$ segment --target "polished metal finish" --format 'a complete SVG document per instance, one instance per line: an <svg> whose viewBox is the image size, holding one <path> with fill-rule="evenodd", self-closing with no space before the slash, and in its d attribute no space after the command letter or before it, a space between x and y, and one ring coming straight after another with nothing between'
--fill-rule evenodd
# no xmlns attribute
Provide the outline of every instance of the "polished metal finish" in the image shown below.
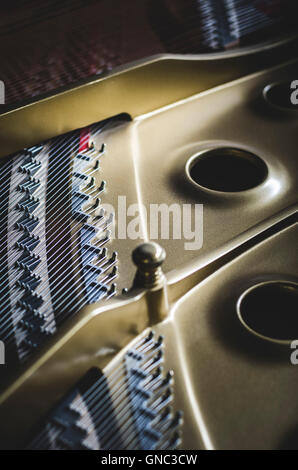
<svg viewBox="0 0 298 470"><path fill-rule="evenodd" d="M298 233L293 225L297 212L297 118L279 109L272 116L272 107L262 98L265 85L297 76L298 68L296 60L247 76L245 72L259 70L261 65L243 57L199 62L191 61L158 60L95 82L7 113L0 117L3 154L59 133L93 122L121 111L129 113L133 119L94 138L94 148L101 149L103 140L107 146L107 154L100 167L108 186L106 202L117 208L119 195L126 195L126 205L137 204L142 220L138 242L147 244L133 253L140 271L134 284L135 268L130 258L137 242L127 237L111 239L108 246L119 255L120 287L134 287L103 305L98 303L86 307L69 320L46 346L6 383L1 383L0 411L0 444L5 448L18 448L29 430L92 365L108 371L136 337L147 333L150 326L165 336L165 366L174 369L177 383L175 406L184 410L185 424L182 448L277 448L288 431L297 425L298 408L295 394L297 374L282 346L264 341L246 330L237 317L236 304L241 294L255 284L275 279L297 282L297 268L293 253ZM203 152L229 148L260 158L268 170L258 185L239 191L216 191L194 185L185 172L185 166ZM202 240L198 240L198 249L185 249L184 239L156 239L163 249L156 246L152 249L149 226L144 214L150 212L150 204L203 205ZM94 173L92 185L104 189L102 174ZM158 267L164 258L163 248L168 253L163 265L164 278Z"/></svg>
<svg viewBox="0 0 298 470"><path fill-rule="evenodd" d="M189 180L202 191L206 191L212 194L212 192L229 193L234 193L243 191L254 188L264 182L268 175L268 168L264 161L255 155L247 151L233 147L220 147L201 151L192 157L187 161L185 169Z"/></svg>
<svg viewBox="0 0 298 470"><path fill-rule="evenodd" d="M296 86L295 85L293 89L292 83L297 84L297 82L294 78L291 80L276 82L271 83L265 86L263 92L263 96L266 102L276 110L285 112L290 115L293 113L297 115L297 104L295 104L295 99L293 103L292 94L294 98Z"/></svg>
<svg viewBox="0 0 298 470"><path fill-rule="evenodd" d="M0 137L1 141L0 156L3 156L57 135L82 127L123 112L129 113L133 118L226 82L274 65L296 56L298 38L293 37L276 41L275 45L269 44L221 53L194 55L161 55L137 62L128 67L120 67L110 75L88 80L75 87L67 88L56 94L51 94L37 101L23 103L19 108L6 110L0 116Z"/></svg>
<svg viewBox="0 0 298 470"><path fill-rule="evenodd" d="M169 314L169 320L154 328L166 338L166 366L175 370L177 387L176 406L184 410L184 434L182 449L267 449L298 448L294 441L298 422L298 405L296 393L298 385L297 365L292 364L291 357L297 346L292 349L289 344L281 344L277 341L267 341L244 328L237 315L237 302L241 295L249 289L261 283L286 282L290 285L297 284L298 278L297 260L293 254L297 246L298 226L296 222L251 248L208 277L179 299L173 306ZM270 317L270 310L263 313ZM284 304L284 315L288 306Z"/></svg>
<svg viewBox="0 0 298 470"><path fill-rule="evenodd" d="M153 288L157 287L162 283L164 279L164 275L162 271L161 267L166 257L165 250L156 243L151 242L139 245L133 252L132 256L134 264L137 266L137 272L134 281L134 286L141 288Z"/></svg>
<svg viewBox="0 0 298 470"><path fill-rule="evenodd" d="M239 298L236 306L239 319L245 328L251 333L264 340L290 347L292 342L298 338L298 283L280 279L281 280L266 281L255 284L243 292Z"/></svg>

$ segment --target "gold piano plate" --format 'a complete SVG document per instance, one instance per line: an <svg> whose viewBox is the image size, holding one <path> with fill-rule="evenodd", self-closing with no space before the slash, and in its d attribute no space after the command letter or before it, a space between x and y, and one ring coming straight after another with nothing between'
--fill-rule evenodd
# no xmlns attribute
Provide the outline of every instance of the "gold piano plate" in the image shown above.
<svg viewBox="0 0 298 470"><path fill-rule="evenodd" d="M274 280L296 284L298 273L293 253L297 237L297 160L296 156L297 114L280 107L273 108L262 93L268 85L295 79L298 75L298 64L290 45L281 44L281 50L288 61L281 64L279 53L264 50L254 55L198 60L156 59L116 74L5 113L0 116L1 155L5 155L54 136L124 112L127 118L119 125L103 131L93 139L94 149L99 152L104 142L107 148L100 174L94 173L93 182L99 188L103 177L108 183L103 202L116 209L116 234L119 226L119 197L125 197L125 208L134 206L139 214L139 237L117 236L109 242L109 249L119 254L118 287L130 289L105 302L88 305L63 324L53 338L30 359L1 384L0 412L0 448L21 448L29 431L91 367L98 367L108 374L114 364L135 341L147 334L149 327L165 337L165 366L175 372L175 408L185 411L181 449L278 448L286 444L287 435L297 424L298 415L294 398L296 369L291 365L288 345L266 341L249 331L237 315L237 300L255 284ZM192 239L158 235L152 236L149 217L152 205L191 206L191 217L198 217L200 224ZM157 285L147 288L134 282L135 268L131 260L132 251L138 244L154 240L166 250L167 257L163 265L165 275ZM237 185L229 173L237 168ZM174 232L173 220L169 225L169 234ZM294 406L286 407L291 396ZM126 227L132 212L123 223Z"/></svg>
<svg viewBox="0 0 298 470"><path fill-rule="evenodd" d="M296 299L292 306L297 310L297 263L293 256L293 248L297 243L298 227L296 223L255 246L208 277L179 300L171 310L168 321L154 328L168 340L166 366L176 370L177 406L183 409L185 425L182 448L233 449L282 449L291 448L298 421L298 406L296 397L297 377L296 366L291 363L291 356L294 351L288 342L271 342L256 335L243 326L237 315L237 301L246 290L262 283L271 283L276 288L281 282L296 286ZM287 316L290 303L288 298L288 304L284 302L279 325L279 331L286 328ZM267 292L267 309L262 312L269 324L274 322L272 303ZM292 331L296 340L298 331Z"/></svg>

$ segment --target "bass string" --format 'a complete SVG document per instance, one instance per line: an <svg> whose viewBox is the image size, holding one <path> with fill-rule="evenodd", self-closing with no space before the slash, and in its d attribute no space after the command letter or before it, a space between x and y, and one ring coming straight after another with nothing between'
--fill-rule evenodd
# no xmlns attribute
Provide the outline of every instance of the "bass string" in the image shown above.
<svg viewBox="0 0 298 470"><path fill-rule="evenodd" d="M106 374L97 379L91 387L89 387L87 391L84 395L84 401L89 400L93 401L97 399L98 394L107 389L105 384L107 379ZM134 345L134 349L138 351L141 355L151 350L156 343L153 339L154 335L152 330L147 337L143 338L143 337ZM112 384L114 380L118 380L122 372L121 367L122 362L120 360L120 366L118 361L115 363L110 371L108 376L109 380L110 380ZM45 428L42 433L42 434L47 432ZM39 438L41 438L41 434L39 434Z"/></svg>
<svg viewBox="0 0 298 470"><path fill-rule="evenodd" d="M112 400L114 406L117 411L117 420L120 425L121 431L123 430L130 429L133 423L135 424L135 420L129 420L130 416L129 411L131 403L126 406L123 406L122 401L122 397L125 390L122 392L121 382L114 380L115 384L112 383L109 375L109 388L111 392ZM113 419L109 417L103 421L102 419L108 412L103 413L106 407L107 399L103 401L99 401L100 405L95 411L92 407L91 409L92 403L84 397L84 401L88 408L92 410L91 415L95 427L98 434L104 427L106 431L104 441L101 440L101 444L106 442L110 445L114 442L109 440L113 429L112 425ZM153 391L161 385L164 380L159 379L157 374L155 380L150 381L151 377L146 377L147 385L147 390L152 389ZM158 365L156 361L148 360L148 357L145 357L146 362L139 366L148 373L151 372L151 369L156 369ZM156 408L157 412L161 410L163 406L162 400L157 398L152 405L152 410ZM95 404L101 397L96 389L95 394L96 399L92 400ZM135 434L132 430L130 435L126 436L128 441L134 438ZM132 381L131 386L139 384L139 378ZM80 426L84 425L84 420L79 419ZM100 427L98 427L98 419L100 419ZM120 407L116 403L120 401ZM157 352L153 350L154 355ZM108 430L110 434L106 434ZM119 416L121 417L119 422ZM153 344L156 346L157 343ZM97 419L95 419L97 414Z"/></svg>

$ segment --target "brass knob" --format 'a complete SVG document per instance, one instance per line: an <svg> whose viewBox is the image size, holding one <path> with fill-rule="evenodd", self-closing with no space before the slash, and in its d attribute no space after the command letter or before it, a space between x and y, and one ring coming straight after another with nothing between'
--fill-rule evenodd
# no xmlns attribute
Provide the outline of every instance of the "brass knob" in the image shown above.
<svg viewBox="0 0 298 470"><path fill-rule="evenodd" d="M137 271L134 282L134 285L138 287L148 288L152 288L157 286L160 284L164 277L161 267L166 257L166 252L161 246L154 242L148 242L140 245L133 251L132 258L134 263L137 267Z"/></svg>

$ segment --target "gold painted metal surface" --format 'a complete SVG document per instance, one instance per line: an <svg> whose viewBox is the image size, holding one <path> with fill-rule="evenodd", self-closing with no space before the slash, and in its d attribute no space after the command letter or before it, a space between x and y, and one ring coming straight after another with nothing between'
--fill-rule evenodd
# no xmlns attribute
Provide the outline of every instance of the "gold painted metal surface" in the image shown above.
<svg viewBox="0 0 298 470"><path fill-rule="evenodd" d="M71 89L62 90L60 93L46 97L36 102L25 104L19 108L6 111L0 114L0 139L1 143L0 156L6 155L49 138L112 116L126 111L133 117L143 114L212 87L255 71L268 67L295 56L297 48L297 39L293 38L276 44L273 48L266 45L260 49L253 48L246 50L244 55L237 53L218 54L198 56L158 56L136 64L128 69L121 69L109 76L89 81Z"/></svg>
<svg viewBox="0 0 298 470"><path fill-rule="evenodd" d="M6 423L0 426L0 448L18 448L24 441L28 431L63 395L89 368L95 365L102 368L131 340L148 326L148 316L146 304L144 299L141 295L125 302L116 299L110 301L109 305L99 308L87 307L77 316L75 322L69 322L66 328L62 327L59 333L48 346L39 360L30 362L16 381L0 395L0 423ZM9 419L13 415L15 419Z"/></svg>
<svg viewBox="0 0 298 470"><path fill-rule="evenodd" d="M167 367L173 367L176 372L177 406L183 408L185 412L184 436L182 448L198 449L203 441L203 448L230 449L274 449L286 447L291 436L297 430L298 416L297 388L298 384L297 367L291 364L290 357L293 351L289 345L281 346L257 338L246 330L238 319L236 309L237 299L247 288L262 281L282 279L297 282L298 276L298 268L294 253L297 243L298 227L297 223L290 227L262 242L219 270L199 284L177 302L171 311L168 321L155 328L166 337L167 345Z"/></svg>
<svg viewBox="0 0 298 470"><path fill-rule="evenodd" d="M184 410L183 440L181 449L273 449L285 446L298 421L298 412L295 394L297 383L296 368L290 362L291 348L282 348L257 339L245 330L237 317L236 304L239 297L247 288L261 281L280 279L295 281L298 277L297 263L292 254L297 239L298 227L296 223L251 248L207 278L172 305L167 319L154 327L154 331L165 337L165 367L174 369L175 376L175 408ZM119 340L126 332L128 340L148 325L146 315L138 322L131 311L140 313L144 307L144 297L137 302L108 312L108 317L100 310L97 320L90 321L81 331L82 335L76 334L71 349L67 346L56 352L54 362L42 365L31 381L5 404L0 417L5 420L16 406L20 416L27 421L12 421L5 432L6 447L17 445L16 437L24 438L26 426L36 420L38 415L49 408L49 400L54 403L67 388L78 379L90 365L105 366L107 360L120 350L121 346L112 348L113 341L123 346L127 343ZM96 342L101 344L102 357L92 349L91 344L95 329L98 336ZM125 352L125 347L103 370L108 373L112 368L115 360ZM31 399L37 388L40 393L39 400ZM80 352L74 355L74 343ZM129 318L131 330L126 330ZM145 328L141 336L148 334ZM103 337L107 330L107 338Z"/></svg>
<svg viewBox="0 0 298 470"><path fill-rule="evenodd" d="M294 77L298 75L298 64L296 62L287 66L256 74L203 93L135 120L135 150L138 154L138 167L142 201L149 213L149 204L203 204L203 226L204 238L202 247L197 250L184 250L184 239L159 240L166 250L168 256L163 267L170 280L178 280L203 266L205 257L209 258L225 251L227 245L240 243L236 240L252 227L259 231L257 226L277 214L296 204L297 200L298 171L296 153L296 139L298 128L298 119L283 113L272 116L272 109L263 101L262 94L263 87L270 82L282 80L286 77ZM214 147L235 147L253 153L264 161L268 168L268 175L264 182L252 189L233 193L226 193L206 190L191 183L185 174L185 165L191 156L203 150ZM153 135L155 145L148 145Z"/></svg>
<svg viewBox="0 0 298 470"><path fill-rule="evenodd" d="M173 239L173 225L170 219L169 239L162 239L160 230L157 241L166 249L167 255L164 270L171 284L196 272L239 245L295 211L297 199L298 169L296 155L296 136L298 128L298 118L283 112L278 113L272 118L272 110L262 98L263 88L269 83L298 75L298 63L294 62L284 66L280 66L266 72L261 72L199 94L133 120L98 136L95 140L95 146L99 149L103 141L107 143L107 154L102 161L101 172L95 175L96 183L100 185L103 174L108 183L108 191L102 200L115 208L117 221L123 220L123 214L130 205L136 204L140 218L139 237L136 241L125 234L119 238L116 224L116 238L112 241L111 248L119 253L120 265L119 288L132 286L135 268L131 262L131 254L136 245L150 238L150 205L192 204L192 219L195 204L203 204L203 246L198 249L185 250L185 239ZM239 193L218 193L199 188L190 182L185 171L185 165L191 156L203 150L224 146L236 147L253 153L264 161L268 168L268 176L259 186ZM126 197L124 208L120 209L118 197ZM126 225L134 218L126 216ZM143 206L148 217L143 217Z"/></svg>
<svg viewBox="0 0 298 470"><path fill-rule="evenodd" d="M297 118L282 112L274 114L262 100L262 88L272 81L283 80L298 73L297 62L277 67L184 99L189 95L260 68L257 59L229 58L216 63L212 61L199 62L164 59L70 91L0 116L1 155L66 131L124 111L130 113L135 120L101 135L95 144L100 146L103 138L107 144L108 154L102 169L110 185L105 202L117 206L118 195L126 195L128 204L175 203L204 203L204 241L201 250L189 251L183 249L184 240L156 240L168 251L164 269L167 274L169 297L171 304L170 317L155 328L166 335L168 367L174 367L177 375L177 404L185 410L186 429L182 448L270 448L278 446L284 435L295 423L288 413L281 419L280 430L273 425L278 413L272 401L265 402L267 386L281 402L287 394L291 397L296 371L276 357L268 359L262 347L254 352L249 340L240 345L237 338L243 337L235 324L231 305L240 288L258 276L284 274L297 277L296 264L290 254L295 238L294 229L288 229L252 247L237 259L237 248L297 211L297 163L296 152ZM53 340L7 387L3 385L0 406L0 436L1 448L17 448L30 428L91 365L104 367L127 343L149 326L156 300L150 291L133 290L107 304L87 307L65 325ZM184 168L189 157L203 149L224 145L236 146L254 153L265 160L270 175L259 187L237 194L211 194L195 187L187 180ZM114 240L111 247L119 252L121 283L131 286L135 270L130 260L132 249L139 243L148 239L148 225L143 223L141 240ZM266 423L262 429L259 421L261 402ZM250 377L249 390L244 389L245 377ZM224 256L234 252L232 261ZM183 294L198 283L197 287Z"/></svg>

